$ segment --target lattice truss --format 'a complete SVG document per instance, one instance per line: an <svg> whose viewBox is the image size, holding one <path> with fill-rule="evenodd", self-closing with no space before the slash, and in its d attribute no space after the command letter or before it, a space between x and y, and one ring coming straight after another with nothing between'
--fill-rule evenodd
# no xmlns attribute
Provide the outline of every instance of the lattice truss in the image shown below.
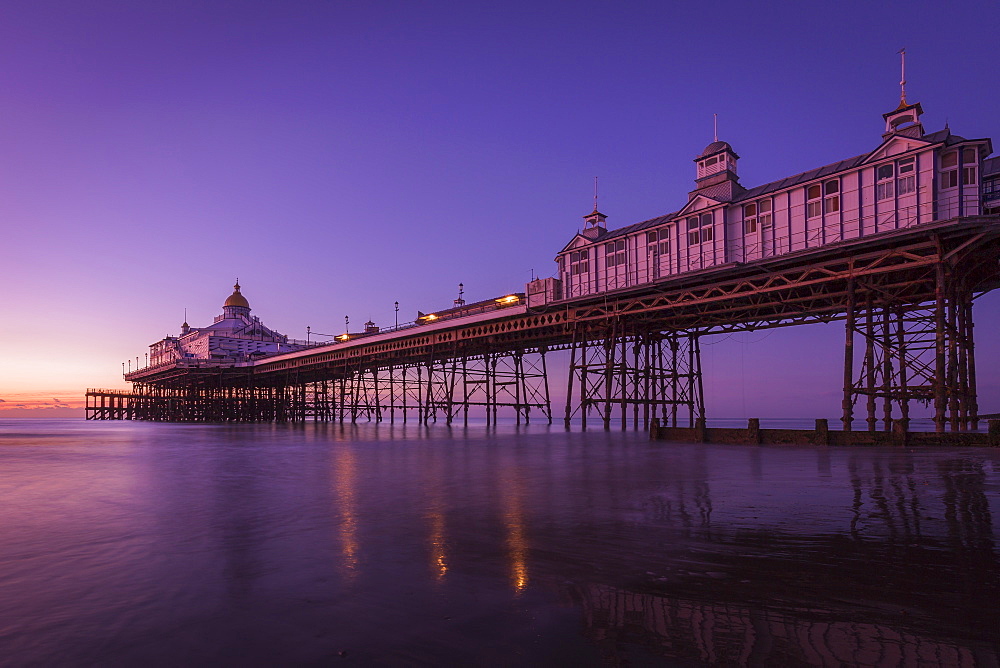
<svg viewBox="0 0 1000 668"><path fill-rule="evenodd" d="M844 428L849 430L858 411L863 414L869 430L883 429L887 431L896 425L905 430L909 428L911 401L935 407L935 422L942 427L949 423L954 431L968 429L978 419L975 386L975 372L971 294L943 282L935 302L916 304L903 303L880 291L860 284L859 305L849 305L846 324ZM853 376L852 368L859 369Z"/></svg>
<svg viewBox="0 0 1000 668"><path fill-rule="evenodd" d="M374 367L357 366L335 379L281 386L278 391L285 412L278 419L297 421L391 421L416 419L419 423L436 422L439 418L450 424L460 415L467 425L470 415L485 414L488 424L496 424L502 408L513 409L518 423L529 423L533 415L540 415L551 423L551 413L544 348L533 352L516 351L452 357L413 363Z"/></svg>
<svg viewBox="0 0 1000 668"><path fill-rule="evenodd" d="M500 408L513 408L518 422L530 423L533 410L551 423L551 410L544 348L536 352L515 351L463 356L437 361L429 366L427 410L427 418L436 422L440 415L449 425L461 414L464 423L468 424L471 409L478 407L484 412L487 424L497 424Z"/></svg>
<svg viewBox="0 0 1000 668"><path fill-rule="evenodd" d="M633 333L617 321L605 330L581 330L576 333L571 347L565 418L567 427L576 416L586 428L589 419L595 418L609 429L616 411L622 427L626 429L631 416L633 428L648 428L651 419L659 419L665 424L678 425L678 420L686 416L688 425L692 426L705 415L698 332L655 332Z"/></svg>

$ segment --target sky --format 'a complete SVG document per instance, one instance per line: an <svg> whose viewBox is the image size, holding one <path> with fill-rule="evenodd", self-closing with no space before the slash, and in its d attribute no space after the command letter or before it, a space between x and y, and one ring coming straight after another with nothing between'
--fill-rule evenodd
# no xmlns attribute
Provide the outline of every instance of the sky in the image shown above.
<svg viewBox="0 0 1000 668"><path fill-rule="evenodd" d="M968 138L991 137L999 132L1000 87L993 81L1000 3L628 2L224 2L44 1L4 2L0 17L0 416L77 414L86 387L125 387L120 365L187 321L193 326L209 325L238 278L255 313L269 326L298 339L312 331L340 333L344 320L392 324L394 300L400 302L400 322L450 304L461 281L470 301L521 290L529 277L555 274L554 258L592 209L595 175L610 229L678 210L694 185L694 158L712 139L713 114L718 114L719 135L739 152L741 184L757 185L872 150L880 143L884 114L899 102L899 48L907 47L907 99L922 102L928 132L945 126ZM838 417L840 409L843 329L833 324L708 339L703 351L709 416ZM1000 411L1000 353L994 340L1000 320L1000 295L982 297L976 309L980 405L983 412Z"/></svg>

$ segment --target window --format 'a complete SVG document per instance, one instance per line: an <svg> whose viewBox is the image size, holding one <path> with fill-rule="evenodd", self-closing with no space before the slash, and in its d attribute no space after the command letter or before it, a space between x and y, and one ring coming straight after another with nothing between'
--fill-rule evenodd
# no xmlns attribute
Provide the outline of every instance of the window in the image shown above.
<svg viewBox="0 0 1000 668"><path fill-rule="evenodd" d="M824 183L824 212L828 214L834 213L840 211L839 188L839 180L831 180Z"/></svg>
<svg viewBox="0 0 1000 668"><path fill-rule="evenodd" d="M812 218L819 217L822 212L822 188L818 183L807 188L807 218Z"/></svg>
<svg viewBox="0 0 1000 668"><path fill-rule="evenodd" d="M897 192L900 197L915 192L915 178L914 174L909 176L902 177L897 180Z"/></svg>
<svg viewBox="0 0 1000 668"><path fill-rule="evenodd" d="M941 161L941 188L946 189L958 186L958 172L957 168L958 160L958 154L956 150L943 155Z"/></svg>
<svg viewBox="0 0 1000 668"><path fill-rule="evenodd" d="M575 276L581 274L589 272L589 250L584 250L580 251L574 251L571 255L570 264L571 262L571 275Z"/></svg>
<svg viewBox="0 0 1000 668"><path fill-rule="evenodd" d="M758 207L756 203L745 205L743 209L744 223L744 234L753 234L757 232L758 221L757 217L758 211Z"/></svg>
<svg viewBox="0 0 1000 668"><path fill-rule="evenodd" d="M699 217L692 217L687 219L688 241L689 245L695 245L700 243L701 239L700 234L699 221Z"/></svg>
<svg viewBox="0 0 1000 668"><path fill-rule="evenodd" d="M766 199L754 203L748 204L743 207L744 224L744 234L754 234L760 229L769 229L772 225L772 203L770 199Z"/></svg>
<svg viewBox="0 0 1000 668"><path fill-rule="evenodd" d="M657 231L652 231L647 233L647 245L650 249L655 248L657 253L662 256L669 254L670 250L669 229L661 229Z"/></svg>
<svg viewBox="0 0 1000 668"><path fill-rule="evenodd" d="M606 267L612 267L620 265L625 265L626 261L625 243L624 239L613 241L605 244Z"/></svg>
<svg viewBox="0 0 1000 668"><path fill-rule="evenodd" d="M895 192L894 183L895 169L895 165L891 164L879 165L876 170L877 179L876 188L876 200L881 201L894 198Z"/></svg>
<svg viewBox="0 0 1000 668"><path fill-rule="evenodd" d="M772 225L772 217L771 213L772 209L772 203L770 199L762 200L758 203L759 213L759 225L761 229L769 229Z"/></svg>
<svg viewBox="0 0 1000 668"><path fill-rule="evenodd" d="M689 245L693 245L713 240L712 213L704 213L699 216L694 216L687 219L688 239Z"/></svg>
<svg viewBox="0 0 1000 668"><path fill-rule="evenodd" d="M962 160L963 164L962 171L962 181L963 185L973 185L977 183L977 150L970 148L963 149Z"/></svg>
<svg viewBox="0 0 1000 668"><path fill-rule="evenodd" d="M896 183L896 193L900 196L906 195L915 192L915 158L911 158L899 161L897 168L898 177Z"/></svg>

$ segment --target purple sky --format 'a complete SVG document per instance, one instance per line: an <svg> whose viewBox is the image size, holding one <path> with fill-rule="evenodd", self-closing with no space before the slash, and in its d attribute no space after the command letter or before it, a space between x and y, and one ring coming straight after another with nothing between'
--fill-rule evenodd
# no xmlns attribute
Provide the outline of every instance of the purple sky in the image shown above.
<svg viewBox="0 0 1000 668"><path fill-rule="evenodd" d="M871 150L880 142L883 114L898 103L898 48L907 47L908 98L922 103L929 132L945 126L966 137L996 136L1000 91L994 75L1000 6L995 3L709 3L524 3L250 2L48 2L6 3L0 17L0 399L38 392L58 398L80 396L86 386L122 387L121 362L180 326L185 308L192 326L210 324L238 276L255 314L280 331L304 339L306 329L337 333L344 321L392 323L394 299L401 303L401 320L450 304L461 280L471 301L520 289L531 273L552 275L554 255L576 231L592 205L593 176L600 176L601 207L615 228L678 209L693 186L693 158L712 138L712 113L719 113L719 134L739 152L741 182L749 187ZM842 325L740 335L704 348L711 416L838 416ZM982 410L1000 411L1000 352L995 344L1000 297L990 295L978 305L979 378Z"/></svg>

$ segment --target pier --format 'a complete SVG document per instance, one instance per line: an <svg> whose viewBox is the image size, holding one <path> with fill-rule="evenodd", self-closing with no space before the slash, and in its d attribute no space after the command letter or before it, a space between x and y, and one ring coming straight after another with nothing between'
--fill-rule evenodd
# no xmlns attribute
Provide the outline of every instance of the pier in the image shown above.
<svg viewBox="0 0 1000 668"><path fill-rule="evenodd" d="M578 417L585 426L649 428L654 419L662 426L694 428L705 416L699 340L707 335L836 321L845 322L843 428L847 432L857 416L867 421L868 431L906 430L913 401L933 404L936 431L966 431L978 428L972 307L976 298L1000 282L1000 215L959 217L748 262L732 262L631 287L568 299L536 300L544 282L529 283L527 293L467 314L460 307L388 332L371 332L293 352L250 361L176 360L127 373L132 391L89 390L87 394L87 419L133 419L175 421L445 421L468 420L470 408L481 407L492 422L504 411L520 421L553 420L546 355L555 350L568 350L567 400L561 417L567 424Z"/></svg>
<svg viewBox="0 0 1000 668"><path fill-rule="evenodd" d="M695 187L678 211L610 231L596 201L581 230L556 254L557 276L533 280L520 292L467 304L462 284L453 308L419 315L416 322L383 330L371 322L326 344L295 341L262 325L237 285L212 326L200 329L183 324L180 335L152 344L148 365L125 373L130 392L88 391L87 418L183 421L400 421L468 423L471 411L484 412L489 425L510 414L520 423L553 419L548 354L558 351L568 360L562 421L606 428L696 428L706 420L700 341L714 334L844 321L841 432L852 432L856 420L864 421L866 432L907 433L915 405L932 406L935 433L975 432L979 427L973 312L974 300L1000 285L1000 158L992 157L992 140L962 138L947 128L927 134L921 121L922 105L908 103L902 90L899 106L882 116L886 127L879 144L866 153L750 189L740 185L735 148L717 138L695 158Z"/></svg>

